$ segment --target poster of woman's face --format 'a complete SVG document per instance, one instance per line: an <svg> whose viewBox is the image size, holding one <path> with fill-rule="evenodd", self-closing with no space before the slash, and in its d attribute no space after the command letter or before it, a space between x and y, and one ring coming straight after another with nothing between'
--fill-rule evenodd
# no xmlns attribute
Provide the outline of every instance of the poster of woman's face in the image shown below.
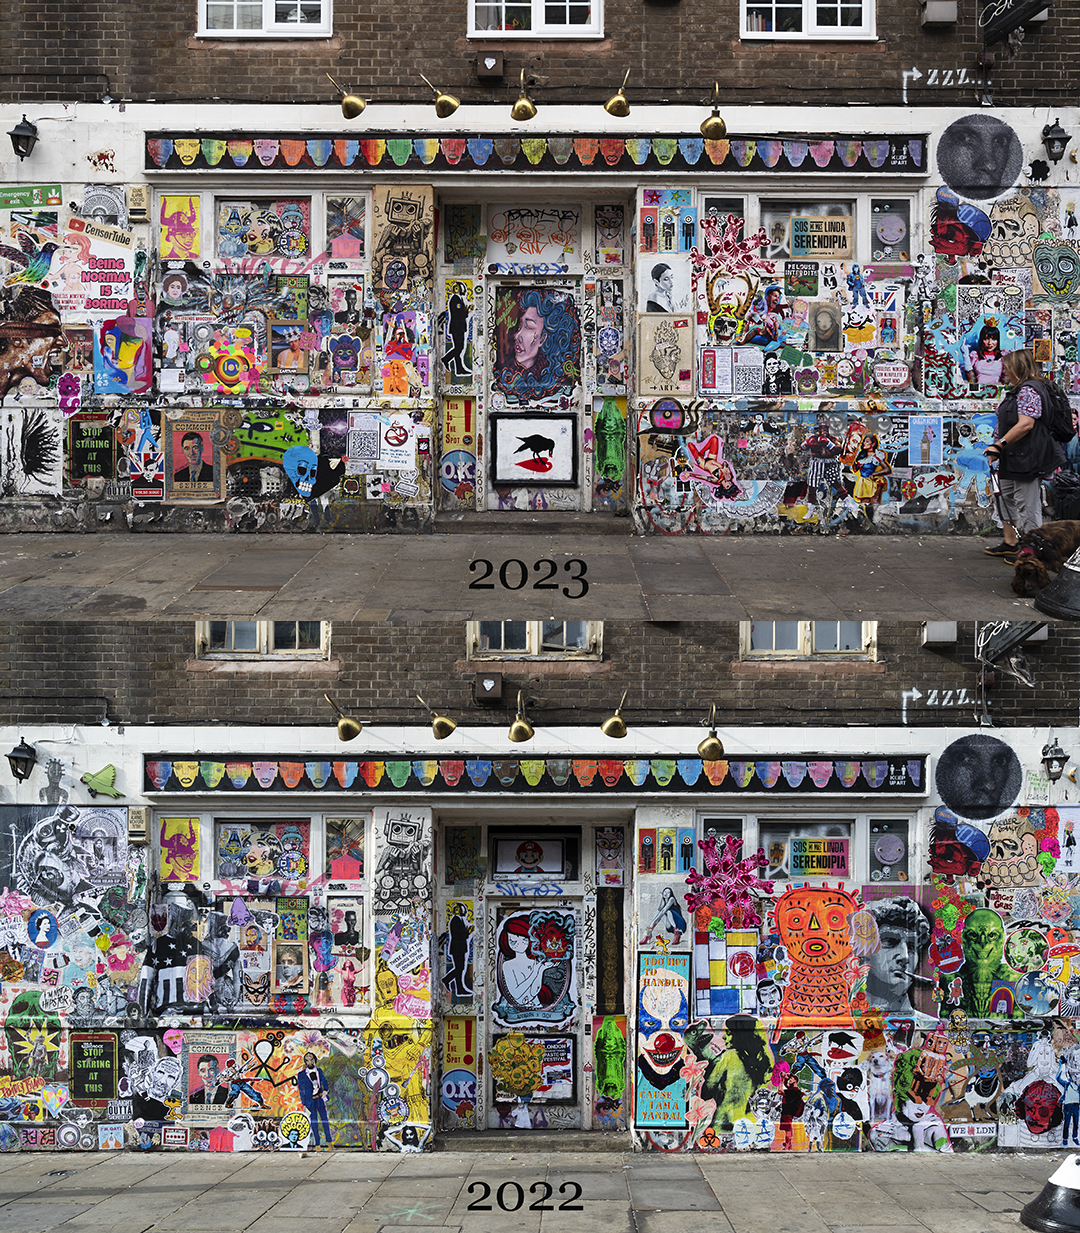
<svg viewBox="0 0 1080 1233"><path fill-rule="evenodd" d="M691 265L686 255L664 254L644 262L638 282L638 311L646 313L676 313L689 312L691 305Z"/></svg>
<svg viewBox="0 0 1080 1233"><path fill-rule="evenodd" d="M581 333L578 307L574 293L565 288L501 286L495 288L495 308L496 314L494 379L507 404L529 404L573 397L581 382Z"/></svg>
<svg viewBox="0 0 1080 1233"><path fill-rule="evenodd" d="M808 349L812 352L843 352L844 344L841 329L841 310L839 305L831 301L810 303L809 316Z"/></svg>

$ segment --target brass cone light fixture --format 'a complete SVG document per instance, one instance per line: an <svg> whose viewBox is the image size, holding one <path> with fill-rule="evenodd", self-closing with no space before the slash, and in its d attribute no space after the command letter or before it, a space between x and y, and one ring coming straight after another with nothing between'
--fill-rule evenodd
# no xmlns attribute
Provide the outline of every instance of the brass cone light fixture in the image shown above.
<svg viewBox="0 0 1080 1233"><path fill-rule="evenodd" d="M337 731L338 737L342 742L353 740L362 730L362 723L344 714L334 699L328 693L323 696L338 716Z"/></svg>
<svg viewBox="0 0 1080 1233"><path fill-rule="evenodd" d="M619 739L624 738L627 734L627 726L621 715L622 708L625 703L628 691L624 691L620 702L613 715L607 718L600 726L603 734L609 737Z"/></svg>
<svg viewBox="0 0 1080 1233"><path fill-rule="evenodd" d="M700 129L702 136L707 140L714 141L723 139L727 134L726 124L719 114L719 90L718 81L714 85L714 101L711 115L702 122Z"/></svg>
<svg viewBox="0 0 1080 1233"><path fill-rule="evenodd" d="M709 721L710 729L709 735L701 741L697 747L697 753L704 762L716 762L722 759L725 751L722 743L717 736L716 727L716 706L714 702L711 708Z"/></svg>
<svg viewBox="0 0 1080 1233"><path fill-rule="evenodd" d="M630 105L625 93L625 89L630 73L628 68L621 87L604 105L604 110L610 115L621 118L630 115Z"/></svg>
<svg viewBox="0 0 1080 1233"><path fill-rule="evenodd" d="M431 83L424 74L420 73L421 78L430 86L436 95L435 107L436 115L440 118L447 118L455 113L460 105L460 100L453 96L440 90Z"/></svg>
<svg viewBox="0 0 1080 1233"><path fill-rule="evenodd" d="M446 740L457 728L457 723L448 717L438 715L434 709L428 705L418 693L416 696L422 705L428 710L432 717L432 731L436 740Z"/></svg>
<svg viewBox="0 0 1080 1233"><path fill-rule="evenodd" d="M525 706L523 696L523 691L519 690L517 697L517 711L515 719L508 732L508 738L511 742L520 743L530 740L535 735L534 730L525 713Z"/></svg>
<svg viewBox="0 0 1080 1233"><path fill-rule="evenodd" d="M521 83L520 94L511 111L511 118L516 121L526 121L536 117L537 109L529 97L527 91L525 79L525 68L521 69Z"/></svg>
<svg viewBox="0 0 1080 1233"><path fill-rule="evenodd" d="M367 105L366 101L357 95L347 93L343 87L327 72L327 76L339 91L341 95L340 103L343 116L347 119L355 119L364 111Z"/></svg>

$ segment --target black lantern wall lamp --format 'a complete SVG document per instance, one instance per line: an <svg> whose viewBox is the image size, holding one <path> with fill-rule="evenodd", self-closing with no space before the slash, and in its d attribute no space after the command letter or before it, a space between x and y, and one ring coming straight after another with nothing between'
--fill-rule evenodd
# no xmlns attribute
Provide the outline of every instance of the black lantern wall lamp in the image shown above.
<svg viewBox="0 0 1080 1233"><path fill-rule="evenodd" d="M1042 749L1042 762L1049 780L1053 782L1059 781L1065 770L1068 759L1055 738Z"/></svg>
<svg viewBox="0 0 1080 1233"><path fill-rule="evenodd" d="M38 140L38 131L37 126L27 120L24 113L22 120L13 129L8 132L15 153L21 161L31 154Z"/></svg>
<svg viewBox="0 0 1080 1233"><path fill-rule="evenodd" d="M17 781L26 781L37 761L36 749L20 736L20 742L7 756L13 775Z"/></svg>
<svg viewBox="0 0 1080 1233"><path fill-rule="evenodd" d="M1061 161L1066 151L1071 136L1060 126L1059 119L1055 118L1053 125L1046 124L1042 131L1042 138L1049 160L1055 164Z"/></svg>

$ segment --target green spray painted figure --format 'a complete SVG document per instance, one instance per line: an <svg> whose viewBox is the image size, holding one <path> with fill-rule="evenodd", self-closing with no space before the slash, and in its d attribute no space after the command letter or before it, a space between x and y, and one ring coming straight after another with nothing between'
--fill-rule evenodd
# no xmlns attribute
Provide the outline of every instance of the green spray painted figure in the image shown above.
<svg viewBox="0 0 1080 1233"><path fill-rule="evenodd" d="M621 482L625 471L625 421L614 399L610 397L605 397L601 408L594 418L596 474L610 481Z"/></svg>

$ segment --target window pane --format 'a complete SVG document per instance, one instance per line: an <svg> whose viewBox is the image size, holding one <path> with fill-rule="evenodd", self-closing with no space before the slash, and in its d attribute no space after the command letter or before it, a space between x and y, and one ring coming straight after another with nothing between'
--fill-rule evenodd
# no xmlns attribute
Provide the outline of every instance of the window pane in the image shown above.
<svg viewBox="0 0 1080 1233"><path fill-rule="evenodd" d="M260 30L263 26L262 4L255 5L239 4L237 8L237 17L236 28L242 30Z"/></svg>
<svg viewBox="0 0 1080 1233"><path fill-rule="evenodd" d="M209 635L208 648L212 650L215 649L226 649L226 644L228 622L222 621L211 621L209 627Z"/></svg>
<svg viewBox="0 0 1080 1233"><path fill-rule="evenodd" d="M813 649L817 652L832 652L838 650L838 632L839 622L827 621L813 622Z"/></svg>
<svg viewBox="0 0 1080 1233"><path fill-rule="evenodd" d="M301 621L296 623L296 645L298 650L319 650L322 645L322 636L321 621Z"/></svg>
<svg viewBox="0 0 1080 1233"><path fill-rule="evenodd" d="M258 649L257 632L257 621L234 621L228 623L231 627L231 645L227 648L234 650L254 651Z"/></svg>
<svg viewBox="0 0 1080 1233"><path fill-rule="evenodd" d="M528 649L527 638L527 621L508 621L503 623L503 650L519 650L524 651Z"/></svg>
<svg viewBox="0 0 1080 1233"><path fill-rule="evenodd" d="M494 622L480 622L480 632L479 643L480 649L494 651L527 650L527 621Z"/></svg>
<svg viewBox="0 0 1080 1233"><path fill-rule="evenodd" d="M296 623L289 621L280 622L275 620L272 624L272 641L269 649L279 651L290 651L296 649Z"/></svg>
<svg viewBox="0 0 1080 1233"><path fill-rule="evenodd" d="M799 623L795 621L783 621L779 622L751 622L750 647L751 651L797 651L799 647Z"/></svg>
<svg viewBox="0 0 1080 1233"><path fill-rule="evenodd" d="M845 622L841 621L839 625L839 649L843 651L861 651L864 647L862 622Z"/></svg>
<svg viewBox="0 0 1080 1233"><path fill-rule="evenodd" d="M235 28L235 20L234 9L231 4L211 4L207 6L206 15L207 28L213 30L231 30Z"/></svg>
<svg viewBox="0 0 1080 1233"><path fill-rule="evenodd" d="M583 650L587 648L587 621L544 621L542 625L542 635L541 650Z"/></svg>
<svg viewBox="0 0 1080 1233"><path fill-rule="evenodd" d="M531 6L507 5L505 9L505 15L504 28L516 30L532 30L532 24L531 18L532 14Z"/></svg>

